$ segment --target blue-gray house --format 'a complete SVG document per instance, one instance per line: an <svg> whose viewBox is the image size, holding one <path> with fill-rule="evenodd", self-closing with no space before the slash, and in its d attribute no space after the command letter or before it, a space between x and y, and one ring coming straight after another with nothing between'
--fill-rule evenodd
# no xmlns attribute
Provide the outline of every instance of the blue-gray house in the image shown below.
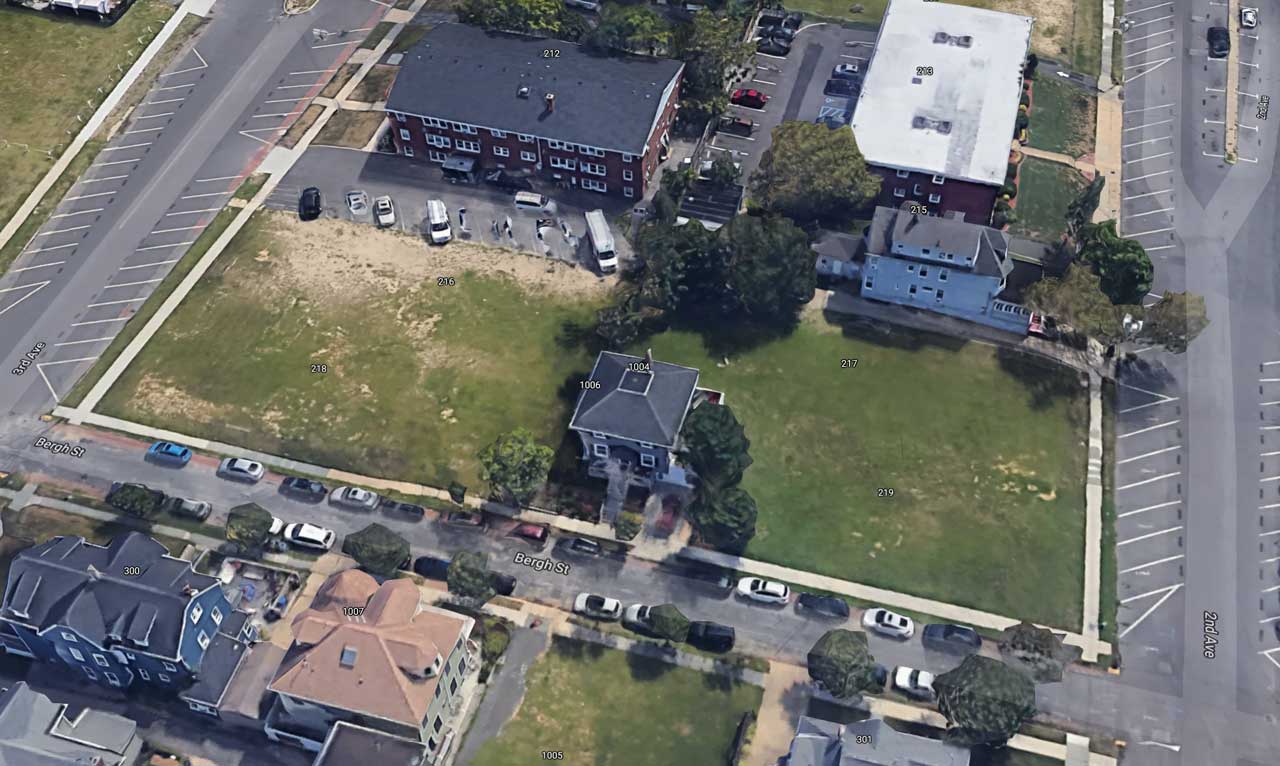
<svg viewBox="0 0 1280 766"><path fill-rule="evenodd" d="M233 606L216 578L195 572L190 562L172 557L160 543L144 534L132 532L118 537L105 546L92 544L80 537L57 537L21 551L11 564L0 613L0 642L6 651L46 662L59 662L87 680L124 689L140 682L160 689L183 690L200 679L206 652L215 641L250 642L254 629Z"/></svg>
<svg viewBox="0 0 1280 766"><path fill-rule="evenodd" d="M1022 306L1000 298L1008 285L1008 277L1014 268L1007 235L999 230L955 218L928 216L904 208L877 207L872 222L865 234L866 255L861 277L861 297L931 311L1025 335L1029 328L1032 313Z"/></svg>

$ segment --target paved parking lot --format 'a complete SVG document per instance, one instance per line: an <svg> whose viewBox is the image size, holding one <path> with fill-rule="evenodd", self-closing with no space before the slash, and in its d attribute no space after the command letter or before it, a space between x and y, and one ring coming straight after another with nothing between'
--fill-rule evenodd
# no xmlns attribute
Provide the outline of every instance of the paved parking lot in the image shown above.
<svg viewBox="0 0 1280 766"><path fill-rule="evenodd" d="M851 120L856 97L828 97L822 92L832 70L838 64L857 64L864 73L873 49L876 35L874 31L843 28L835 24L819 23L802 27L795 40L790 54L785 57L756 54L754 72L734 87L753 88L771 97L763 109L733 105L729 113L757 122L757 128L751 137L742 137L726 133L716 133L708 143L707 155L700 159L713 159L716 153L729 152L742 167L742 179L747 180L759 164L761 155L769 147L772 130L784 120L814 121L820 118L847 125Z"/></svg>
<svg viewBox="0 0 1280 766"><path fill-rule="evenodd" d="M395 204L398 229L424 236L427 200L440 199L447 206L455 239L514 248L594 269L595 265L585 231L585 210L603 208L610 220L620 258L625 260L633 257L621 223L631 221L627 202L588 192L539 190L557 203L554 214L517 209L512 203L513 194L484 184L453 184L443 180L439 165L410 161L398 156L329 147L311 147L293 167L267 201L268 208L296 211L301 190L312 185L322 190L323 216L354 219L344 202L347 191L364 190L371 199L388 194ZM355 220L372 224L371 213L366 213ZM538 228L539 220L552 225Z"/></svg>

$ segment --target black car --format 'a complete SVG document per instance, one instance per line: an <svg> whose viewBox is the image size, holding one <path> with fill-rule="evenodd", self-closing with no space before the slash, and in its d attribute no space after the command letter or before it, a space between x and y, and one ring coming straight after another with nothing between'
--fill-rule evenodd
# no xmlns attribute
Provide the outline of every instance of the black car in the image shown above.
<svg viewBox="0 0 1280 766"><path fill-rule="evenodd" d="M718 123L718 131L732 134L740 136L749 136L754 132L756 125L754 121L745 118L733 116L723 116Z"/></svg>
<svg viewBox="0 0 1280 766"><path fill-rule="evenodd" d="M563 552L592 556L600 556L604 551L598 542L586 538L576 537L570 537L559 540L556 544L555 548Z"/></svg>
<svg viewBox="0 0 1280 766"><path fill-rule="evenodd" d="M922 636L922 642L926 649L948 653L966 655L976 653L981 648L982 640L980 635L971 628L963 626L950 624L929 624L924 626Z"/></svg>
<svg viewBox="0 0 1280 766"><path fill-rule="evenodd" d="M876 662L873 671L873 679L876 685L876 691L883 691L887 683L889 675L889 669L885 666Z"/></svg>
<svg viewBox="0 0 1280 766"><path fill-rule="evenodd" d="M769 38L785 41L789 43L793 41L796 35L795 29L784 27L774 27L771 28L759 30L756 35L758 39Z"/></svg>
<svg viewBox="0 0 1280 766"><path fill-rule="evenodd" d="M849 604L839 597L805 593L800 593L797 602L797 609L806 609L824 617L836 619L847 619L850 614Z"/></svg>
<svg viewBox="0 0 1280 766"><path fill-rule="evenodd" d="M735 583L729 572L713 565L698 563L692 563L685 566L681 573L686 577L706 584L722 595L726 595L733 590Z"/></svg>
<svg viewBox="0 0 1280 766"><path fill-rule="evenodd" d="M321 194L319 189L315 187L307 187L302 193L299 202L299 215L301 220L306 221L314 220L320 217L321 213Z"/></svg>
<svg viewBox="0 0 1280 766"><path fill-rule="evenodd" d="M1207 39L1209 47L1209 56L1213 58L1224 58L1228 56L1230 49L1230 40L1228 28L1223 27L1209 27L1207 34Z"/></svg>
<svg viewBox="0 0 1280 766"><path fill-rule="evenodd" d="M802 24L803 20L803 14L796 12L787 13L782 25L785 29L798 30Z"/></svg>
<svg viewBox="0 0 1280 766"><path fill-rule="evenodd" d="M789 54L791 47L787 41L773 38L764 38L757 42L756 49L758 53L775 56L785 56Z"/></svg>
<svg viewBox="0 0 1280 766"><path fill-rule="evenodd" d="M782 27L787 18L786 12L781 9L766 9L761 11L758 21L759 28L769 28Z"/></svg>
<svg viewBox="0 0 1280 766"><path fill-rule="evenodd" d="M510 575L494 572L491 576L491 584L498 595L509 596L513 593L517 583L517 579Z"/></svg>
<svg viewBox="0 0 1280 766"><path fill-rule="evenodd" d="M720 653L727 652L733 649L735 642L735 631L732 627L709 621L694 621L690 623L686 640L690 645L705 651Z"/></svg>
<svg viewBox="0 0 1280 766"><path fill-rule="evenodd" d="M824 94L830 96L837 96L850 97L856 95L858 89L856 83L848 79L836 78L828 79L824 87Z"/></svg>
<svg viewBox="0 0 1280 766"><path fill-rule="evenodd" d="M414 560L412 567L413 572L425 578L439 580L447 580L450 561L445 559L428 556L421 556Z"/></svg>
<svg viewBox="0 0 1280 766"><path fill-rule="evenodd" d="M533 184L529 179L511 174L501 169L493 169L484 172L484 181L501 189L512 192L533 190Z"/></svg>
<svg viewBox="0 0 1280 766"><path fill-rule="evenodd" d="M319 482L310 479L299 477L288 477L281 483L281 490L284 494L303 499L317 502L324 499L328 492L327 488Z"/></svg>
<svg viewBox="0 0 1280 766"><path fill-rule="evenodd" d="M425 515L426 510L424 506L393 500L384 497L379 500L379 508L385 511L402 514L410 518L415 521L421 520Z"/></svg>

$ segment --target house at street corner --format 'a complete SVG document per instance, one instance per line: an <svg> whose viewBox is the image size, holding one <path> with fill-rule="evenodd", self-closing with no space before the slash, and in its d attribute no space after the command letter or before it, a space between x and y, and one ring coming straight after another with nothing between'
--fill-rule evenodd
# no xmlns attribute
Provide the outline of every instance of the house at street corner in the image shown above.
<svg viewBox="0 0 1280 766"><path fill-rule="evenodd" d="M570 189L579 189L640 200L669 146L669 131L676 112L683 66L679 61L631 55L598 53L569 42L482 30L455 22L437 25L406 53L385 104L396 151L403 157L461 168L477 174L493 168Z"/></svg>
<svg viewBox="0 0 1280 766"><path fill-rule="evenodd" d="M449 751L458 732L456 728L473 685L467 679L479 666L479 647L470 640L474 619L424 604L417 587L408 579L388 580L380 585L365 572L352 569L335 574L320 586L310 608L298 615L292 623L294 641L268 689L276 694L264 726L268 738L318 752L325 748L332 728L342 722L426 746L429 763L438 763ZM347 731L343 740L367 738L358 731ZM328 748L342 747L330 740ZM398 747L388 738L386 747Z"/></svg>
<svg viewBox="0 0 1280 766"><path fill-rule="evenodd" d="M134 721L108 712L55 703L48 697L31 689L25 682L18 682L0 692L0 764L7 766L135 766L144 745Z"/></svg>
<svg viewBox="0 0 1280 766"><path fill-rule="evenodd" d="M0 643L7 652L66 666L67 672L91 682L124 689L143 683L153 688L180 692L198 681L206 686L230 683L242 651L231 652L237 662L229 664L215 659L229 643L242 649L256 637L245 613L235 609L216 578L195 572L190 562L170 556L162 544L142 533L129 532L101 547L78 537L59 536L21 551L11 564L0 612Z"/></svg>
<svg viewBox="0 0 1280 766"><path fill-rule="evenodd" d="M873 718L845 725L814 718L801 716L789 752L780 762L786 766L969 766L970 750L936 740L898 732L881 719Z"/></svg>
<svg viewBox="0 0 1280 766"><path fill-rule="evenodd" d="M850 125L869 168L883 180L877 204L896 207L906 201L931 214L960 213L969 222L988 224L1000 188L1004 185L1022 90L1022 73L1030 42L1033 18L931 0L891 0L881 24L876 43L874 63L869 67Z"/></svg>

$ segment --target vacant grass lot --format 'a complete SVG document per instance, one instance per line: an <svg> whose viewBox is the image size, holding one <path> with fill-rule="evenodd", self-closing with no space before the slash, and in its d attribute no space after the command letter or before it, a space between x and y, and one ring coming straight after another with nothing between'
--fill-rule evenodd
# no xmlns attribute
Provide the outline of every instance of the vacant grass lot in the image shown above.
<svg viewBox="0 0 1280 766"><path fill-rule="evenodd" d="M483 744L472 762L473 766L504 766L540 762L545 750L563 750L565 763L604 766L668 766L672 764L721 764L742 714L758 709L763 692L758 688L603 647L555 637L551 647L528 671L526 693L519 709L497 737Z"/></svg>
<svg viewBox="0 0 1280 766"><path fill-rule="evenodd" d="M301 224L288 214L260 214L236 240L104 400L102 412L325 465L444 486L451 480L478 487L475 451L499 433L522 424L548 445L560 443L577 389L574 378L590 370L591 357L555 341L565 319L587 320L608 289L583 270L547 274L543 261L477 247L427 248L417 239L335 221ZM760 505L759 532L747 553L778 563L1071 628L1078 627L1082 571L1083 395L1072 374L998 353L991 348L931 336L858 330L813 312L794 335L733 356L726 367L692 333L670 332L645 341L657 358L700 368L704 385L724 390L753 444L746 486ZM839 367L844 358L860 360L852 370ZM455 276L454 286L439 286L441 276Z"/></svg>
<svg viewBox="0 0 1280 766"><path fill-rule="evenodd" d="M1065 216L1069 205L1076 198L1087 183L1084 177L1073 168L1032 157L1024 157L1020 170L1016 212L1019 220L1009 227L1012 233L1045 243L1057 242L1065 231Z"/></svg>
<svg viewBox="0 0 1280 766"><path fill-rule="evenodd" d="M127 68L173 12L175 6L162 0L138 0L115 25L105 26L89 21L0 5L0 107L0 204L0 225L7 221L53 162L45 152L53 148L55 158L72 138L65 130L79 131L78 113L87 119L105 94L116 84L120 75L117 65Z"/></svg>
<svg viewBox="0 0 1280 766"><path fill-rule="evenodd" d="M1033 107L1030 116L1030 145L1036 148L1063 153L1075 157L1094 152L1096 133L1096 99L1081 89L1065 82L1055 76L1039 76L1034 83Z"/></svg>

